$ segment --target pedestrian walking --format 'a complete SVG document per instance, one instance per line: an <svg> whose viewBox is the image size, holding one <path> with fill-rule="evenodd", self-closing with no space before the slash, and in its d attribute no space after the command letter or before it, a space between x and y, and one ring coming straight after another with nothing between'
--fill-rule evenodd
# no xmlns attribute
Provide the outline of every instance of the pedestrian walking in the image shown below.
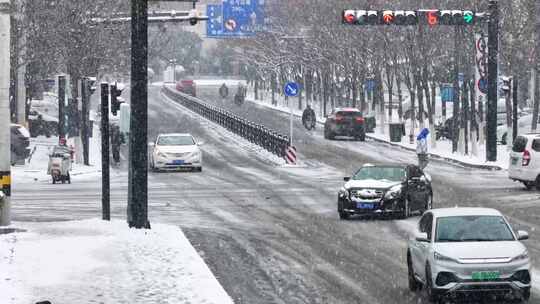
<svg viewBox="0 0 540 304"><path fill-rule="evenodd" d="M427 128L423 128L420 132L417 137L417 144L416 151L418 158L418 164L419 166L422 170L427 166L428 162L428 151L427 136L429 135L429 131Z"/></svg>

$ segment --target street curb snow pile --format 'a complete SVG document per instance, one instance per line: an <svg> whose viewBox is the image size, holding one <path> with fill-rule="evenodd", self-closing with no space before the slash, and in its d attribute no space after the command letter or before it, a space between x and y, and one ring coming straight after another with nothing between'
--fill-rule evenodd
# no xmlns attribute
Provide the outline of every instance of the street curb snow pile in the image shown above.
<svg viewBox="0 0 540 304"><path fill-rule="evenodd" d="M233 302L179 228L171 225L153 224L151 230L142 230L130 229L124 221L116 220L109 222L94 219L78 221L37 223L18 222L13 225L26 229L28 232L0 235L0 304L34 303L47 300L54 304L59 303L214 303L232 304Z"/></svg>

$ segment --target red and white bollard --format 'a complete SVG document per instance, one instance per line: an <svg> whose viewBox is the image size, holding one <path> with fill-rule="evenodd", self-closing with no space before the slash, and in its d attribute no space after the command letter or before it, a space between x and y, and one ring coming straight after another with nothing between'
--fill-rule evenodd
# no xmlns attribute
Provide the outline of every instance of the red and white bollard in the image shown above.
<svg viewBox="0 0 540 304"><path fill-rule="evenodd" d="M297 160L297 156L296 149L294 146L288 146L286 150L285 157L286 163L292 165L296 165Z"/></svg>

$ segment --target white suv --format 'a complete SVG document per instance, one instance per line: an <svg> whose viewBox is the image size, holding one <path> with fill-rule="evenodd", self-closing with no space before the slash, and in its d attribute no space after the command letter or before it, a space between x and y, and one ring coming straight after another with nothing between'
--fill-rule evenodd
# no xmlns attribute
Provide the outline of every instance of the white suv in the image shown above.
<svg viewBox="0 0 540 304"><path fill-rule="evenodd" d="M540 134L525 134L517 137L514 142L512 149L510 153L509 176L510 179L521 182L529 189L535 186L540 191Z"/></svg>
<svg viewBox="0 0 540 304"><path fill-rule="evenodd" d="M409 286L410 291L416 291L424 286L430 301L437 302L443 297L464 297L481 296L485 299L494 296L508 300L518 300L529 301L531 285L531 266L527 250L520 240L528 239L528 233L524 231L514 232L505 218L497 210L485 208L447 208L429 210L421 218L413 239L408 244L407 259Z"/></svg>

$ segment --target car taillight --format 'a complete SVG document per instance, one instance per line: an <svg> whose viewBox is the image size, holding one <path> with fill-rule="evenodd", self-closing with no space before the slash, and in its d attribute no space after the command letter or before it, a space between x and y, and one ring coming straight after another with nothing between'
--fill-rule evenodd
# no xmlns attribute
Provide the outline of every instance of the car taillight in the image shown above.
<svg viewBox="0 0 540 304"><path fill-rule="evenodd" d="M364 122L364 118L362 117L357 117L356 116L355 121L359 123L363 123Z"/></svg>
<svg viewBox="0 0 540 304"><path fill-rule="evenodd" d="M343 121L344 119L344 117L342 116L336 116L335 119L337 122Z"/></svg>
<svg viewBox="0 0 540 304"><path fill-rule="evenodd" d="M530 153L528 150L524 150L522 160L522 166L528 166L530 162L531 158Z"/></svg>

